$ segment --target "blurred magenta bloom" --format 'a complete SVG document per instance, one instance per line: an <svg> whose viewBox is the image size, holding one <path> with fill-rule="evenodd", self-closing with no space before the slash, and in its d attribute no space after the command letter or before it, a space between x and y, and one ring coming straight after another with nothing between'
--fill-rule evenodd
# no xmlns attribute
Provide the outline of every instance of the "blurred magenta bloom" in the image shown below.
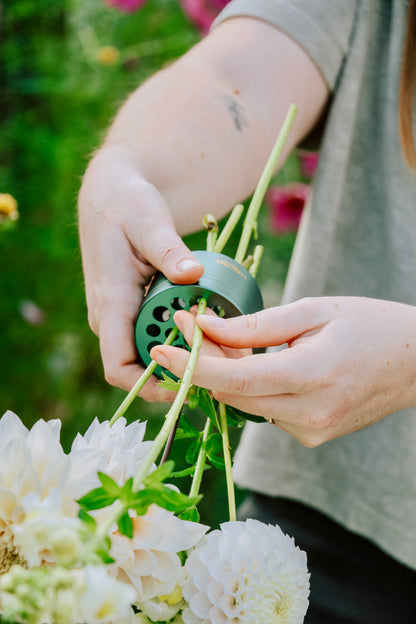
<svg viewBox="0 0 416 624"><path fill-rule="evenodd" d="M180 0L183 11L199 30L203 34L207 33L212 23L221 10L228 4L230 0Z"/></svg>
<svg viewBox="0 0 416 624"><path fill-rule="evenodd" d="M319 153L300 150L298 153L301 173L303 177L308 178L312 178L315 173L318 163L319 157Z"/></svg>
<svg viewBox="0 0 416 624"><path fill-rule="evenodd" d="M277 186L270 188L266 196L266 202L269 207L270 213L270 224L271 230L277 233L283 233L291 231L297 231L304 206L310 191L310 186L303 183L295 183L285 186Z"/></svg>
<svg viewBox="0 0 416 624"><path fill-rule="evenodd" d="M148 0L104 0L104 3L121 11L127 13L131 13L136 11L140 9Z"/></svg>

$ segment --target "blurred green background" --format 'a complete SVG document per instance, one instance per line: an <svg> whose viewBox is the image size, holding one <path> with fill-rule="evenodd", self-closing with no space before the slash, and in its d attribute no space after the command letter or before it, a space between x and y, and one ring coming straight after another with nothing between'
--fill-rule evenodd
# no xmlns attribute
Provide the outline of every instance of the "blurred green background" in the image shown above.
<svg viewBox="0 0 416 624"><path fill-rule="evenodd" d="M177 0L149 0L138 12L126 15L104 5L101 0L16 0L2 4L0 51L0 193L11 193L18 202L20 218L12 230L0 230L1 266L0 294L1 348L0 409L15 411L29 428L37 419L61 418L63 446L68 449L76 432L83 432L96 415L100 420L109 419L126 394L122 391L108 386L104 380L97 339L88 327L76 219L76 197L89 156L98 145L117 108L127 94L150 75L183 53L201 38L196 28L183 13ZM267 246L259 277L266 304L278 303L295 235L292 231L278 237L269 232L268 213L264 210L260 225L260 241ZM201 507L204 520L212 524L227 519L221 473L208 472L205 503ZM147 438L152 437L162 421L165 406L137 399L127 414L128 419L149 420ZM281 176L295 180L299 175L297 160L292 159ZM204 247L204 236L194 235L186 239L192 248ZM174 451L179 462L183 450L179 445Z"/></svg>

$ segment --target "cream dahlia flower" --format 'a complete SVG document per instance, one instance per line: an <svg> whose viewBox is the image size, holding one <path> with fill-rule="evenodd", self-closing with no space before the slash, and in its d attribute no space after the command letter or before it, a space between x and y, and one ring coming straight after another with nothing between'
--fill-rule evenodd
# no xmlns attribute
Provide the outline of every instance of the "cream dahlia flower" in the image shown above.
<svg viewBox="0 0 416 624"><path fill-rule="evenodd" d="M189 605L184 609L182 617L185 624L302 624L308 606L309 584L305 553L295 546L293 539L284 534L278 526L266 525L258 521L250 519L245 522L228 522L221 525L221 530L212 531L189 556L185 564L185 570L188 576L183 588L183 594Z"/></svg>
<svg viewBox="0 0 416 624"><path fill-rule="evenodd" d="M111 535L112 544L111 553L116 562L112 571L119 580L130 582L136 589L137 595L134 603L152 619L157 615L158 619L171 619L183 605L181 588L183 577L183 572L179 552L188 550L197 544L209 528L198 523L181 520L171 512L151 504L145 515L132 517L133 527L133 538L129 539L117 531Z"/></svg>
<svg viewBox="0 0 416 624"><path fill-rule="evenodd" d="M71 479L80 479L85 483L86 478L94 481L92 488L100 484L97 477L97 471L104 472L121 485L136 473L141 463L149 452L152 442L143 440L145 434L146 424L136 421L128 425L125 418L120 418L110 427L109 421L99 422L96 417L84 435L77 434L72 445L70 454L72 465ZM90 460L93 455L97 457L98 468L94 465L90 469L87 464L86 458Z"/></svg>

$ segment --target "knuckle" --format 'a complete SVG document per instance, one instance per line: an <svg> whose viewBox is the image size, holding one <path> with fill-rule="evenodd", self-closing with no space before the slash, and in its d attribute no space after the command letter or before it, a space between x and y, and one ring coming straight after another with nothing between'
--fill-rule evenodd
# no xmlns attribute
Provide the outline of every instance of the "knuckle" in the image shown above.
<svg viewBox="0 0 416 624"><path fill-rule="evenodd" d="M166 241L160 245L159 250L158 256L159 256L161 262L164 263L169 260L172 256L176 255L179 249L177 242L171 239L171 240Z"/></svg>
<svg viewBox="0 0 416 624"><path fill-rule="evenodd" d="M107 383L113 386L119 387L120 383L119 382L119 368L115 366L104 366L104 376Z"/></svg>
<svg viewBox="0 0 416 624"><path fill-rule="evenodd" d="M240 370L237 371L230 377L227 390L230 394L239 395L243 395L247 394L250 386L250 380L241 368Z"/></svg>
<svg viewBox="0 0 416 624"><path fill-rule="evenodd" d="M246 329L251 332L256 332L258 328L259 324L259 321L258 316L255 312L254 314L249 314L245 316Z"/></svg>

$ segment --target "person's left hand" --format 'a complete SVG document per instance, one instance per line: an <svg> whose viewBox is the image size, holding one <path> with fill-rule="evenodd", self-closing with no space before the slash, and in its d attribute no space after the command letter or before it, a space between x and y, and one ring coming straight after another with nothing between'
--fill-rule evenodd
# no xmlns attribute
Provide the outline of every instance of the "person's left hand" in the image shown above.
<svg viewBox="0 0 416 624"><path fill-rule="evenodd" d="M193 377L194 384L210 389L216 399L246 412L262 416L277 426L291 434L306 446L316 446L329 440L361 429L400 409L416 404L416 308L405 304L358 297L307 298L285 306L267 309L256 314L225 320L209 315L198 316L197 323L210 339L209 348L201 352ZM153 349L151 355L161 365L181 378L190 354L171 346L160 346ZM175 314L175 321L188 340L192 332L194 320L190 314L183 312ZM276 352L248 355L238 349L281 345L286 343L289 348ZM214 342L234 350L215 347Z"/></svg>

